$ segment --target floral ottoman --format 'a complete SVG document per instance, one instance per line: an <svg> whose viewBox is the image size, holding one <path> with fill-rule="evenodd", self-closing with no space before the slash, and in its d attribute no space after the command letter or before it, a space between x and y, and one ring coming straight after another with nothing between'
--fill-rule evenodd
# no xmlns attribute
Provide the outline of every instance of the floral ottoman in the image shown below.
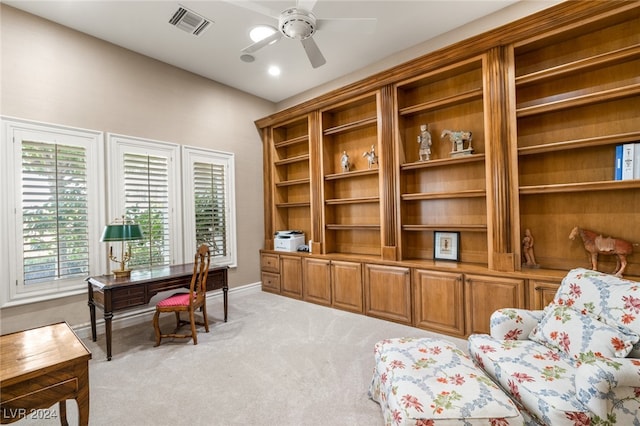
<svg viewBox="0 0 640 426"><path fill-rule="evenodd" d="M398 338L381 340L374 347L375 365L369 396L380 405L386 425L440 426L445 425L492 425L496 426L523 425L524 421L515 405L481 370L477 369L469 357L452 343L445 340L425 338Z"/></svg>

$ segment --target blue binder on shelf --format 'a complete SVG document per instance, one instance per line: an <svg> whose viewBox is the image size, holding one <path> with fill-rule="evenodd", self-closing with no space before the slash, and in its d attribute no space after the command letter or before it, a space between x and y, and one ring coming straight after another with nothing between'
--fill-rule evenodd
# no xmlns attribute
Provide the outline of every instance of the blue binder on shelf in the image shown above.
<svg viewBox="0 0 640 426"><path fill-rule="evenodd" d="M623 146L618 144L615 148L615 180L622 180L622 164L623 150Z"/></svg>

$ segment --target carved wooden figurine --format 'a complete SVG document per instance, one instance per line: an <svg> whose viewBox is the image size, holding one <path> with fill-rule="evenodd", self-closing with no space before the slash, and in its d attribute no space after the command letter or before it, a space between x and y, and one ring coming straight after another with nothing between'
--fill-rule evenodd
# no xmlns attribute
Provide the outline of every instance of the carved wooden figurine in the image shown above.
<svg viewBox="0 0 640 426"><path fill-rule="evenodd" d="M616 255L616 270L612 273L621 278L627 265L626 256L633 254L633 244L627 241L616 238L608 237L604 237L595 232L584 229L575 226L568 237L573 241L578 234L583 240L585 250L590 254L591 265L593 270L597 270L598 254Z"/></svg>
<svg viewBox="0 0 640 426"><path fill-rule="evenodd" d="M531 268L538 268L539 266L536 262L534 251L534 239L529 228L525 230L525 235L522 241L522 245L524 260L523 266Z"/></svg>

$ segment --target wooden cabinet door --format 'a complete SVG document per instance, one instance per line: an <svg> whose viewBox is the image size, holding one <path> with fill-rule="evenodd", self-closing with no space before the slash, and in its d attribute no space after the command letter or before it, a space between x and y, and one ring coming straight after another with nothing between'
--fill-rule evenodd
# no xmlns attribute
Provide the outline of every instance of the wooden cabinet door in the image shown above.
<svg viewBox="0 0 640 426"><path fill-rule="evenodd" d="M331 261L331 281L333 300L333 307L358 313L364 313L363 304L362 268L361 263L341 261Z"/></svg>
<svg viewBox="0 0 640 426"><path fill-rule="evenodd" d="M463 275L459 273L440 272L417 269L413 270L414 293L414 326L461 337L465 335L464 318L464 298Z"/></svg>
<svg viewBox="0 0 640 426"><path fill-rule="evenodd" d="M502 308L525 308L525 289L524 280L508 278L474 275L465 275L465 301L466 325L467 335L477 333L490 333L489 323L491 314L496 310Z"/></svg>
<svg viewBox="0 0 640 426"><path fill-rule="evenodd" d="M281 255L280 260L281 294L291 297L301 299L302 297L303 279L301 258L296 256L287 256Z"/></svg>
<svg viewBox="0 0 640 426"><path fill-rule="evenodd" d="M331 306L331 288L330 261L323 259L306 258L302 260L302 266L304 283L303 290L303 300L324 305Z"/></svg>
<svg viewBox="0 0 640 426"><path fill-rule="evenodd" d="M535 310L539 310L543 309L552 302L561 282L545 281L534 279L529 279L529 286L530 304L529 309Z"/></svg>
<svg viewBox="0 0 640 426"><path fill-rule="evenodd" d="M406 324L410 326L412 322L411 307L411 280L409 268L367 264L366 263L364 276L365 292L365 313L368 315Z"/></svg>

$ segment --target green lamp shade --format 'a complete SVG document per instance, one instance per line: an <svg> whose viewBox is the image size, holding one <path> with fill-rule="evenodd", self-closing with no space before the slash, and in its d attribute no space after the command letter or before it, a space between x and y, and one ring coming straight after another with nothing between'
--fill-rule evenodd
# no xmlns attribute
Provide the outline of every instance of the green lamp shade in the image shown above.
<svg viewBox="0 0 640 426"><path fill-rule="evenodd" d="M113 224L105 226L101 239L101 241L105 242L116 241L121 241L138 240L143 238L143 234L141 229L138 224Z"/></svg>

